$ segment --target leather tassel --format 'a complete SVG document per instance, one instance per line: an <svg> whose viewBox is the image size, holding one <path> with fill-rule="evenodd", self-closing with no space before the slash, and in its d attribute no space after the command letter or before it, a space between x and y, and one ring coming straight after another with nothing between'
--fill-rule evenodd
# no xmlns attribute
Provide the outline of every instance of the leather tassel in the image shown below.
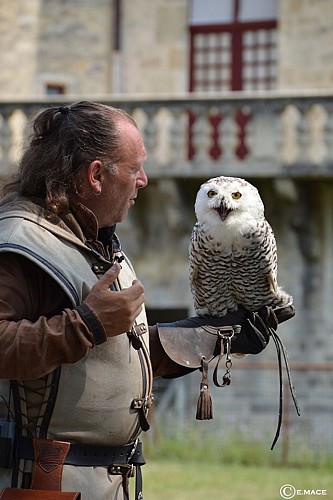
<svg viewBox="0 0 333 500"><path fill-rule="evenodd" d="M200 387L200 394L198 400L197 407L196 420L209 420L213 418L212 403L212 399L210 395L209 389L208 378L208 363L203 356L201 361L202 369L202 381Z"/></svg>

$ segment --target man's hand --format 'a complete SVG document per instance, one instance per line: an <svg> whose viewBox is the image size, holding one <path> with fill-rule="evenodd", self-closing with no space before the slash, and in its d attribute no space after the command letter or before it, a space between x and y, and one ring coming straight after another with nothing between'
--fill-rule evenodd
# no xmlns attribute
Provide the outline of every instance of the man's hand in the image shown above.
<svg viewBox="0 0 333 500"><path fill-rule="evenodd" d="M131 286L125 289L118 291L113 291L110 288L117 278L121 269L120 265L116 263L110 268L92 288L83 303L90 308L103 326L108 337L112 337L123 333L129 331L132 327L136 318L140 313L145 300L144 293L144 288L141 282L137 280L133 281Z"/></svg>

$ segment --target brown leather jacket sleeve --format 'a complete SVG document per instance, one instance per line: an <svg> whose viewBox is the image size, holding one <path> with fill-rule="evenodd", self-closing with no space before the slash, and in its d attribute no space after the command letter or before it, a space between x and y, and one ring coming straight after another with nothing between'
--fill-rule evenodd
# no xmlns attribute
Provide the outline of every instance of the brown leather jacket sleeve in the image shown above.
<svg viewBox="0 0 333 500"><path fill-rule="evenodd" d="M64 363L74 363L83 358L94 344L92 335L88 328L77 311L71 309L71 305L64 291L40 268L23 256L9 253L1 253L0 259L0 378L26 380L39 378Z"/></svg>

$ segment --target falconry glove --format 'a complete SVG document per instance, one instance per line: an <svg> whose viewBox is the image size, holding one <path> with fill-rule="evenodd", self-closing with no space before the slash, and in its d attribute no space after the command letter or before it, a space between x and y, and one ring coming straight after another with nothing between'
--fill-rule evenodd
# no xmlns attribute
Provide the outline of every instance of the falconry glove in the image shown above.
<svg viewBox="0 0 333 500"><path fill-rule="evenodd" d="M209 362L218 355L216 347L219 332L229 329L233 334L231 338L231 354L258 354L266 347L270 339L272 330L276 331L279 324L295 316L295 308L291 305L274 310L269 307L264 307L253 313L242 309L228 314L221 318L212 316L194 317L170 323L158 323L157 326L159 338L164 350L171 359L181 366L194 369L200 368L202 356Z"/></svg>
<svg viewBox="0 0 333 500"><path fill-rule="evenodd" d="M220 318L210 316L194 317L170 323L163 323L157 324L158 335L162 346L167 355L176 363L191 370L200 369L202 373L202 378L196 418L200 420L205 420L213 418L212 411L212 401L209 393L208 372L208 365L213 359L218 358L213 375L213 381L216 386L221 387L230 385L231 381L230 371L232 365L231 354L241 355L250 354L258 354L265 348L272 336L278 355L280 382L280 405L278 429L272 447L273 448L280 432L282 417L282 367L281 360L283 356L286 366L290 388L298 415L299 411L292 384L286 351L281 340L276 332L279 324L293 317L296 313L293 304L279 308L263 307L255 312L249 312L242 308ZM220 384L218 380L218 370L221 359L225 356L226 371Z"/></svg>

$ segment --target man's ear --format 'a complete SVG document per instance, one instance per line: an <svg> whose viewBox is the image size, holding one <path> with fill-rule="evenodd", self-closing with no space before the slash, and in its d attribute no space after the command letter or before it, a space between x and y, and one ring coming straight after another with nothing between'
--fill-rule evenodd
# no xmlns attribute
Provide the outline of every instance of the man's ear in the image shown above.
<svg viewBox="0 0 333 500"><path fill-rule="evenodd" d="M100 160L93 160L95 161L91 162L87 169L86 174L87 181L94 194L97 195L101 194L102 186L102 178L103 166Z"/></svg>

